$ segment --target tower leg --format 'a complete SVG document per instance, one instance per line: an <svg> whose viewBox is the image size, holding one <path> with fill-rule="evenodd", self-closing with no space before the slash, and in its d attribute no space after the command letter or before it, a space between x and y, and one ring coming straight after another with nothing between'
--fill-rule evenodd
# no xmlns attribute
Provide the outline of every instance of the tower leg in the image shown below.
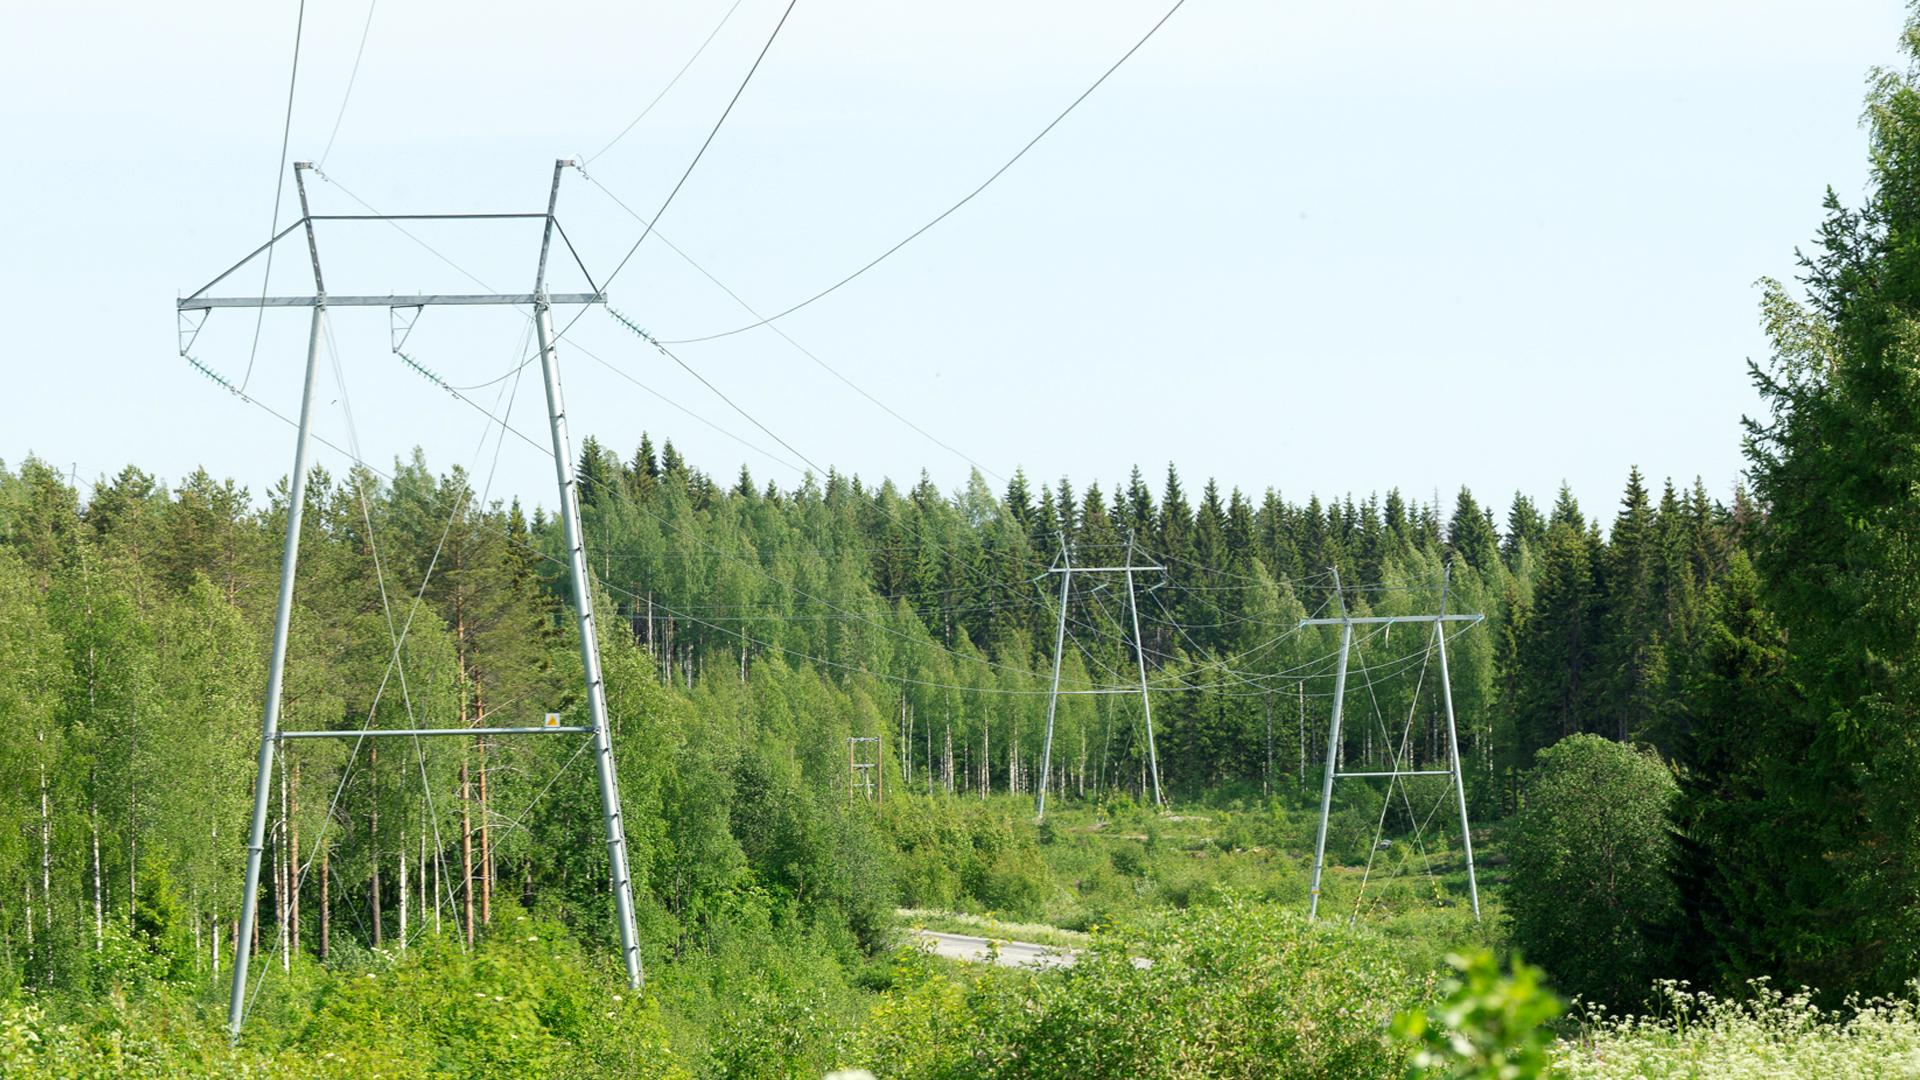
<svg viewBox="0 0 1920 1080"><path fill-rule="evenodd" d="M1144 659L1144 644L1140 634L1137 601L1132 575L1133 571L1134 541L1130 533L1126 569L1129 602L1134 632L1140 684L1155 802L1156 807L1162 807L1163 803L1151 713L1151 706Z"/></svg>
<svg viewBox="0 0 1920 1080"><path fill-rule="evenodd" d="M324 328L325 302L314 307L287 512L287 523L264 709L263 725L247 851L246 874L237 935L228 1021L230 1037L237 1042L244 1016L251 943L254 925L291 612L308 470L307 461L318 368L317 361Z"/></svg>
<svg viewBox="0 0 1920 1080"><path fill-rule="evenodd" d="M1316 919L1324 865L1324 852L1328 828L1331 797L1337 765L1344 695L1353 625L1349 623L1343 626L1324 772L1323 789L1310 894L1309 919Z"/></svg>
<svg viewBox="0 0 1920 1080"><path fill-rule="evenodd" d="M1315 859L1310 891L1309 920L1317 918L1324 864L1324 851L1329 821L1331 797L1337 765L1344 695L1352 633L1352 622L1343 622L1341 643L1329 729L1328 748L1326 753L1322 797L1315 851ZM1337 600L1342 620L1347 618L1337 567L1333 572Z"/></svg>
<svg viewBox="0 0 1920 1080"><path fill-rule="evenodd" d="M598 645L579 512L577 484L566 426L549 309L543 288L536 302L536 325L547 397L569 570L571 576L591 723L596 780L601 801L622 957L631 989L640 989L644 980L633 911L632 892Z"/></svg>
<svg viewBox="0 0 1920 1080"><path fill-rule="evenodd" d="M1046 728L1036 805L1036 822L1044 819L1051 753L1061 674L1067 606L1072 569L1071 558L1062 539L1062 557L1064 565L1051 690L1048 705Z"/></svg>
<svg viewBox="0 0 1920 1080"><path fill-rule="evenodd" d="M1471 903L1477 923L1481 916L1471 842L1470 830L1457 735L1457 729L1449 676L1444 622L1436 622L1435 626L1447 723L1448 743L1453 783L1455 789L1462 833L1462 847L1466 862ZM1441 614L1445 614L1446 591L1443 587ZM1447 574L1450 582L1450 565Z"/></svg>
<svg viewBox="0 0 1920 1080"><path fill-rule="evenodd" d="M580 515L577 485L566 424L545 273L554 225L554 213L561 175L574 162L564 158L556 162L534 292L535 321L550 422L559 496L591 721L596 780L600 796L622 957L630 988L638 990L644 982L633 909L631 881L592 602Z"/></svg>

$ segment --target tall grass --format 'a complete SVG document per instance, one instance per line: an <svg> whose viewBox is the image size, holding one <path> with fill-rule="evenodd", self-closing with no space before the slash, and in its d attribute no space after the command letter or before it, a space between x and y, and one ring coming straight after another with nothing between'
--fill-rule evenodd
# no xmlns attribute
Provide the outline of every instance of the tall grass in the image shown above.
<svg viewBox="0 0 1920 1080"><path fill-rule="evenodd" d="M1807 991L1787 995L1761 980L1752 984L1753 997L1737 1001L1690 991L1671 980L1660 985L1661 1008L1654 1015L1613 1017L1590 1011L1580 1034L1557 1043L1548 1075L1571 1080L1885 1080L1920 1077L1920 999L1856 1001L1840 1012L1822 1012Z"/></svg>

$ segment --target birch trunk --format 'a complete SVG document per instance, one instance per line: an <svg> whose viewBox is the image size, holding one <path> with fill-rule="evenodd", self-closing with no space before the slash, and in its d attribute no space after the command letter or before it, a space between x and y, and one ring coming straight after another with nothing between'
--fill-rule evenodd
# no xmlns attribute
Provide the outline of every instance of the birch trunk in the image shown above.
<svg viewBox="0 0 1920 1080"><path fill-rule="evenodd" d="M300 847L298 833L298 798L300 767L296 762L291 788L291 810L288 818L290 839L289 844L289 856L292 869L289 891L289 925L290 949L297 952L301 947L300 895L304 869L300 861Z"/></svg>
<svg viewBox="0 0 1920 1080"><path fill-rule="evenodd" d="M320 930L319 957L323 962L328 958L330 945L330 855L323 850L317 857L321 864L320 881Z"/></svg>
<svg viewBox="0 0 1920 1080"><path fill-rule="evenodd" d="M480 756L479 783L479 823L481 896L480 920L483 925L491 925L491 896L494 880L494 868L489 823L489 800L487 755L483 745Z"/></svg>
<svg viewBox="0 0 1920 1080"><path fill-rule="evenodd" d="M470 808L471 788L468 765L464 761L460 769L462 853L461 860L462 931L465 944L470 947L474 940L473 867L472 834Z"/></svg>
<svg viewBox="0 0 1920 1080"><path fill-rule="evenodd" d="M373 944L376 949L384 944L382 921L380 875L380 854L378 822L377 748L369 748L369 772L372 782L374 799L370 817L370 832L371 870L369 884Z"/></svg>
<svg viewBox="0 0 1920 1080"><path fill-rule="evenodd" d="M101 860L100 855L97 800L90 804L90 824L92 847L93 891L96 938L96 951L102 950L104 943L104 901Z"/></svg>

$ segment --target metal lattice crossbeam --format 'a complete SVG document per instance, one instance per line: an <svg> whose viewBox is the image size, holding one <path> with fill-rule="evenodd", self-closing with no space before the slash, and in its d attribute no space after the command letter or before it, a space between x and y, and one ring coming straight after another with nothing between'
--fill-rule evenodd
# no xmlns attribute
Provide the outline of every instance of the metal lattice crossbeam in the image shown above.
<svg viewBox="0 0 1920 1080"><path fill-rule="evenodd" d="M179 311L197 311L221 308L393 307L402 308L448 305L532 305L539 301L539 297L531 293L518 294L436 294L372 296L323 296L190 298L177 301ZM545 302L552 305L605 304L605 294L586 293L548 294Z"/></svg>
<svg viewBox="0 0 1920 1080"><path fill-rule="evenodd" d="M595 728L580 726L544 726L540 727L487 727L412 729L324 730L276 731L272 737L281 740L311 738L334 738L355 739L373 737L470 736L520 734L592 734Z"/></svg>

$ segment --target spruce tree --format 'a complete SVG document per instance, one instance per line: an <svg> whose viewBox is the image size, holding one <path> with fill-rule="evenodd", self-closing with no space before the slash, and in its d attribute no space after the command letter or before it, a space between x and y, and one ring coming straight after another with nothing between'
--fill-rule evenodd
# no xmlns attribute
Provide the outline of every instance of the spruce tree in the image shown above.
<svg viewBox="0 0 1920 1080"><path fill-rule="evenodd" d="M1295 543L1296 514L1275 489L1268 488L1255 517L1255 527L1259 554L1270 577L1283 581L1291 581L1301 576L1301 559Z"/></svg>
<svg viewBox="0 0 1920 1080"><path fill-rule="evenodd" d="M1653 724L1659 685L1663 682L1665 655L1661 638L1661 598L1658 593L1658 557L1654 517L1643 478L1636 467L1631 472L1604 556L1606 572L1599 658L1604 675L1602 733L1623 743L1647 733Z"/></svg>
<svg viewBox="0 0 1920 1080"><path fill-rule="evenodd" d="M1004 496L1004 502L1008 512L1022 530L1031 530L1034 510L1028 483L1022 470L1017 468L1009 483Z"/></svg>
<svg viewBox="0 0 1920 1080"><path fill-rule="evenodd" d="M603 501L610 501L615 497L612 485L617 481L622 467L615 456L608 454L596 438L589 435L582 443L577 471L579 503L583 509L597 505Z"/></svg>
<svg viewBox="0 0 1920 1080"><path fill-rule="evenodd" d="M1137 464L1132 469L1125 495L1125 513L1117 516L1117 524L1133 535L1137 542L1143 545L1150 545L1154 540L1157 516L1154 500Z"/></svg>
<svg viewBox="0 0 1920 1080"><path fill-rule="evenodd" d="M1763 512L1749 528L1760 596L1791 644L1782 678L1793 693L1792 720L1763 746L1762 794L1747 825L1775 851L1786 894L1739 908L1733 917L1763 966L1785 979L1808 982L1830 993L1896 993L1912 975L1912 959L1920 947L1920 680L1920 426L1920 243L1920 68L1878 74L1869 97L1871 188L1863 207L1849 210L1830 192L1817 249L1803 260L1811 308L1802 308L1778 285L1769 285L1763 307L1775 354L1753 373L1770 415L1748 423L1749 474ZM1920 24L1908 23L1903 42L1910 61L1920 66ZM1777 805L1801 811L1787 818L1767 815Z"/></svg>
<svg viewBox="0 0 1920 1080"><path fill-rule="evenodd" d="M1545 552L1525 631L1515 658L1518 688L1515 716L1523 763L1530 766L1533 754L1576 732L1594 730L1598 597L1593 566L1596 543L1585 529L1585 521L1569 489L1563 485L1545 541Z"/></svg>
<svg viewBox="0 0 1920 1080"><path fill-rule="evenodd" d="M1810 726L1793 718L1791 696L1784 678L1787 651L1778 625L1760 604L1760 581L1743 555L1735 554L1729 574L1705 598L1711 614L1684 672L1677 741L1681 793L1672 810L1676 849L1672 872L1679 898L1675 920L1666 928L1673 975L1704 986L1739 994L1748 978L1806 973L1800 935L1781 937L1770 926L1793 912L1806 912L1805 874L1792 867L1805 853L1805 809L1796 810L1789 790L1780 791L1773 774L1791 766L1787 755L1808 750Z"/></svg>
<svg viewBox="0 0 1920 1080"><path fill-rule="evenodd" d="M1157 522L1157 535L1155 543L1160 553L1176 565L1169 570L1178 581L1186 566L1190 566L1193 556L1192 547L1193 515L1185 496L1176 468L1170 463Z"/></svg>
<svg viewBox="0 0 1920 1080"><path fill-rule="evenodd" d="M1499 538L1486 514L1482 512L1468 488L1463 486L1458 496L1453 514L1448 523L1447 546L1450 554L1482 574L1491 573L1499 561Z"/></svg>
<svg viewBox="0 0 1920 1080"><path fill-rule="evenodd" d="M652 497L658 486L660 472L653 445L649 436L644 431L633 460L626 470L631 495L636 502L644 503Z"/></svg>
<svg viewBox="0 0 1920 1080"><path fill-rule="evenodd" d="M1511 571L1518 572L1518 563L1528 549L1538 549L1546 537L1546 522L1529 496L1516 492L1508 514L1507 531L1502 550L1502 555Z"/></svg>

